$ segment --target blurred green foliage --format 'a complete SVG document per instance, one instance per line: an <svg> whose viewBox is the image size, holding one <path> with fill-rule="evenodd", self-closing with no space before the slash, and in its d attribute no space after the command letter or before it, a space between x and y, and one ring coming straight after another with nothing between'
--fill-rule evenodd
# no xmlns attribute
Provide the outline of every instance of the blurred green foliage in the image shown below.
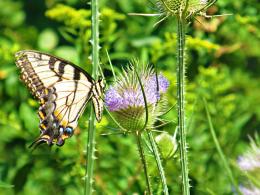
<svg viewBox="0 0 260 195"><path fill-rule="evenodd" d="M59 56L78 64L88 71L91 69L89 57L91 50L89 42L90 36L90 8L86 1L67 0L23 1L6 0L0 2L0 155L0 194L83 194L86 152L88 108L81 120L75 135L61 148L42 146L34 151L29 151L28 146L39 134L37 112L38 104L19 80L19 73L14 63L14 53L19 50L30 49L45 51ZM188 124L189 162L192 194L232 194L233 190L213 143L206 118L202 97L206 98L220 144L229 162L235 164L237 157L245 151L249 142L248 135L253 136L260 128L260 47L260 15L258 14L260 6L257 0L245 1L231 1L219 0L217 4L210 9L208 14L234 13L232 16L209 19L200 18L189 24L187 36L187 120ZM171 84L168 95L170 105L174 105L176 101L175 70L176 24L174 20L168 20L155 27L152 25L159 19L136 16L127 16L128 12L155 13L155 6L149 0L115 1L101 0L101 13L100 34L102 67L108 82L113 80L106 53L107 49L117 73L133 57L139 58L141 62L157 64L159 70L170 80ZM145 184L135 142L131 135L112 135L117 132L111 123L108 115L104 114L102 122L97 125L97 159L95 163L95 184L96 194L142 194ZM164 160L165 170L170 194L180 194L180 169L178 157ZM152 158L148 156L150 173L153 179L155 193L161 194L156 166ZM174 134L176 123L176 112L174 108L164 118L173 122L159 129ZM242 174L234 165L232 169L239 184Z"/></svg>

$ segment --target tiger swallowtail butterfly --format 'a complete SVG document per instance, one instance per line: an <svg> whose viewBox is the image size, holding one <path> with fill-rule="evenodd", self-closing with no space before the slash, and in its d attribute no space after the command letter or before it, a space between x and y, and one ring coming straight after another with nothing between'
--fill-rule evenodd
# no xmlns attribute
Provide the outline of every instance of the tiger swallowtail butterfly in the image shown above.
<svg viewBox="0 0 260 195"><path fill-rule="evenodd" d="M30 90L33 95L39 100L40 104L38 113L40 120L40 136L33 142L31 146L37 146L40 144L45 142L49 145L55 144L59 146L63 145L66 139L72 136L74 130L77 126L78 120L85 108L88 101L92 100L96 118L99 123L101 119L103 110L103 103L102 96L105 86L105 82L101 79L96 81L85 71L71 62L55 56L37 51L24 50L18 52L15 54L16 64L21 70L21 78Z"/></svg>

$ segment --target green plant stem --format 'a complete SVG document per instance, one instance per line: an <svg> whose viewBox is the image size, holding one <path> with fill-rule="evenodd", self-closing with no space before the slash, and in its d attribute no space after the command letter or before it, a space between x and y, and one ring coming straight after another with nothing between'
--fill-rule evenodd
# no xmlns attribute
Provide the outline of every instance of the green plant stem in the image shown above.
<svg viewBox="0 0 260 195"><path fill-rule="evenodd" d="M231 182L236 189L237 193L241 194L238 186L235 180L231 170L223 152L218 141L215 131L208 108L206 99L204 98L203 97L203 101L206 112L208 122L211 134L215 145L218 153L225 168L229 178Z"/></svg>
<svg viewBox="0 0 260 195"><path fill-rule="evenodd" d="M145 176L147 186L148 194L151 195L152 195L152 191L151 184L149 177L148 172L147 164L144 152L141 139L143 138L141 138L141 134L138 130L136 133L136 137L137 143L138 148L142 163Z"/></svg>
<svg viewBox="0 0 260 195"><path fill-rule="evenodd" d="M184 17L180 16L178 19L178 28L177 37L178 41L177 62L178 60L177 67L177 97L178 119L178 123L180 142L180 158L182 173L182 182L183 186L182 187L183 193L184 195L188 195L190 194L188 173L188 169L187 148L186 140L185 113L185 64L184 60L185 40L185 25L186 25Z"/></svg>
<svg viewBox="0 0 260 195"><path fill-rule="evenodd" d="M93 190L93 173L95 156L94 151L95 153L95 115L93 107L91 105L89 121L88 135L87 154L86 171L85 186L84 195L88 195L92 194ZM91 24L92 34L91 38L92 50L92 76L96 81L98 71L99 61L99 23L98 14L99 16L98 9L98 0L91 0Z"/></svg>
<svg viewBox="0 0 260 195"><path fill-rule="evenodd" d="M160 157L160 155L156 144L152 133L151 131L147 131L148 136L152 149L156 162L162 184L164 194L166 195L170 194L168 192L168 189L165 175L162 164Z"/></svg>
<svg viewBox="0 0 260 195"><path fill-rule="evenodd" d="M87 155L86 170L85 187L84 194L87 195L91 194L92 193L93 183L93 172L95 156L94 152L95 150L95 126L94 121L95 121L93 108L91 105L90 112L89 122L88 131L88 136L87 151Z"/></svg>

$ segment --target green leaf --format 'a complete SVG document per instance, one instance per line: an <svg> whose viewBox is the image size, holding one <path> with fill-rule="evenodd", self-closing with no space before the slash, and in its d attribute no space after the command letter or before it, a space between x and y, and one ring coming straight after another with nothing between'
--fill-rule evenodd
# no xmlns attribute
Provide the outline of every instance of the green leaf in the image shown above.
<svg viewBox="0 0 260 195"><path fill-rule="evenodd" d="M76 64L79 64L78 55L76 49L74 47L66 46L62 46L58 47L55 51L55 55L56 55L72 62Z"/></svg>
<svg viewBox="0 0 260 195"><path fill-rule="evenodd" d="M7 183L6 183L0 181L0 188L13 188L15 186Z"/></svg>
<svg viewBox="0 0 260 195"><path fill-rule="evenodd" d="M58 37L56 33L57 32L55 32L51 29L49 28L45 28L47 29L43 30L39 36L38 41L38 45L39 49L46 51L48 51L53 49L57 46L59 39L58 41Z"/></svg>
<svg viewBox="0 0 260 195"><path fill-rule="evenodd" d="M29 130L37 128L38 121L36 113L34 112L30 106L27 103L23 103L20 105L19 112L20 117L24 123L26 129L31 129Z"/></svg>

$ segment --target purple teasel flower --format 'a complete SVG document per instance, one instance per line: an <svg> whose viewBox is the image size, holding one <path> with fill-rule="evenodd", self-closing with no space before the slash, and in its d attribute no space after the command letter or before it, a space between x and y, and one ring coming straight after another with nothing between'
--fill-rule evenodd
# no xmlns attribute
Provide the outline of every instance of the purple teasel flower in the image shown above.
<svg viewBox="0 0 260 195"><path fill-rule="evenodd" d="M119 76L114 84L106 91L105 96L105 103L109 110L120 124L123 127L128 131L136 131L141 129L144 125L146 113L145 108L145 104L144 95L146 99L148 110L148 122L147 126L150 128L154 123L157 117L161 115L162 102L162 97L166 92L169 86L169 82L162 74L156 75L152 68L147 68L143 69L138 73L141 80L144 91L144 94L143 93L135 71L130 68L125 71Z"/></svg>
<svg viewBox="0 0 260 195"><path fill-rule="evenodd" d="M117 84L115 85L110 87L107 91L105 95L105 102L108 107L110 111L116 111L124 109L131 107L144 107L145 105L143 94L139 85L136 89L135 85L131 86L131 84L126 88L122 88L122 86ZM157 75L153 74L141 82L144 82L142 83L144 90L145 95L147 102L148 105L154 105L160 100L161 94L164 94L167 90L169 86L169 82L162 74L158 75L158 85L157 82L156 76Z"/></svg>
<svg viewBox="0 0 260 195"><path fill-rule="evenodd" d="M256 169L260 169L260 148L255 145L254 146L249 152L242 156L239 156L237 162L241 170L246 171L252 171Z"/></svg>
<svg viewBox="0 0 260 195"><path fill-rule="evenodd" d="M260 189L254 186L250 186L250 189L249 187L239 186L239 188L240 190L243 195L260 195Z"/></svg>
<svg viewBox="0 0 260 195"><path fill-rule="evenodd" d="M257 139L255 140L251 139L251 147L245 154L238 157L237 163L241 171L247 172L248 175L250 175L245 183L239 186L239 188L242 194L245 195L260 195L260 188L256 186L255 186L253 181L259 181L260 177L260 149L258 141L257 143Z"/></svg>

